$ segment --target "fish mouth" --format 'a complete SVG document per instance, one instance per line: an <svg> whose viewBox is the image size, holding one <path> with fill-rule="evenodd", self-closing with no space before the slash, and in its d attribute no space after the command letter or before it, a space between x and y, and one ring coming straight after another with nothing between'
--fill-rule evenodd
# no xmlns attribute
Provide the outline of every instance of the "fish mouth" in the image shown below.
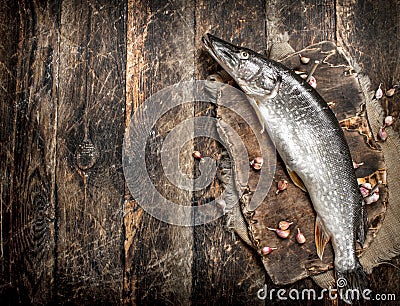
<svg viewBox="0 0 400 306"><path fill-rule="evenodd" d="M206 49L211 55L228 73L232 71L234 67L238 65L239 61L234 55L240 52L237 47L231 44L208 33L207 33L202 37L202 41Z"/></svg>

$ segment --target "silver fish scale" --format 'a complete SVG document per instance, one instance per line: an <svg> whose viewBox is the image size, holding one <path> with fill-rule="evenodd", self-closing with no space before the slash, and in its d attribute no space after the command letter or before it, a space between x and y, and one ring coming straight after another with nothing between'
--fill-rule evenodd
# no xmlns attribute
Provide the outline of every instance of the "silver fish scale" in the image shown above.
<svg viewBox="0 0 400 306"><path fill-rule="evenodd" d="M335 251L335 263L344 270L355 267L354 245L356 240L356 232L354 224L358 224L362 201L362 197L359 191L349 149L340 126L335 116L326 103L310 86L289 71L282 75L282 80L278 95L265 103L260 103L260 111L267 123L267 129L286 165L292 170L296 172L303 181L309 193L314 206L332 240Z"/></svg>

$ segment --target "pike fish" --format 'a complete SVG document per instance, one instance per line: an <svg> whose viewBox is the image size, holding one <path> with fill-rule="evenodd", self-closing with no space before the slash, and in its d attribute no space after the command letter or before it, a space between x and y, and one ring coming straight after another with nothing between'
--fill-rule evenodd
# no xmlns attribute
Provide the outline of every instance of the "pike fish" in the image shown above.
<svg viewBox="0 0 400 306"><path fill-rule="evenodd" d="M327 104L314 88L290 69L249 49L233 45L209 34L203 36L204 47L211 55L236 82L244 92L253 106L286 166L290 177L297 186L308 192L317 216L315 226L315 240L318 256L322 259L325 246L331 240L335 256L334 262L337 280L342 279L340 284L345 285L340 292L345 292L349 289L359 289L360 295L367 285L366 276L356 254L356 240L362 245L365 239L367 222L364 212L364 203L358 185L349 148L337 119ZM352 303L351 298L344 296L345 302Z"/></svg>

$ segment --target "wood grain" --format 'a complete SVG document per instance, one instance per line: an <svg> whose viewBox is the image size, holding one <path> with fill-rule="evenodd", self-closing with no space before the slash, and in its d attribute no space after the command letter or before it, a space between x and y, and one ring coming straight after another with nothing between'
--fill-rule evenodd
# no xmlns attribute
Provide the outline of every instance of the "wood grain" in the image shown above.
<svg viewBox="0 0 400 306"><path fill-rule="evenodd" d="M398 51L400 47L400 41L398 38L400 31L399 19L400 20L400 2L395 0L377 2L372 0L364 1L338 0L336 9L337 19L337 34L338 42L352 59L352 63L357 71L368 75L371 80L372 89L375 89L382 81L384 86L388 89L392 86L399 83L400 65L398 58Z"/></svg>
<svg viewBox="0 0 400 306"><path fill-rule="evenodd" d="M16 107L16 96L15 92L17 68L18 30L19 25L18 8L16 1L6 1L2 0L0 3L0 18L1 22L0 29L0 37L4 38L0 41L0 115L1 119L0 124L0 173L1 177L0 182L0 284L0 303L12 301L12 297L17 289L17 283L13 281L11 275L12 263L13 257L11 253L11 242L13 231L11 227L13 218L12 211L12 182L14 170L13 157L13 145L15 137L15 127L14 122Z"/></svg>
<svg viewBox="0 0 400 306"><path fill-rule="evenodd" d="M124 130L129 124L131 115L146 99L159 90L182 80L203 79L221 68L202 50L200 38L206 31L265 54L274 42L287 41L297 50L322 40L336 41L357 72L367 73L372 81L372 89L382 82L385 89L399 83L400 65L398 60L400 21L400 1L309 0L305 1L282 0L212 1L201 0L145 1L134 0L122 1L78 1L0 0L0 174L0 304L122 304L264 304L255 295L265 282L271 289L316 288L310 280L299 281L290 286L280 287L273 285L256 254L224 228L223 218L196 228L184 228L166 224L145 213L125 185L122 168L122 145ZM162 141L171 130L184 119L194 116L215 116L215 109L209 105L198 103L185 105L163 116L157 124L155 138L148 140L149 155L146 160L156 187L167 197L183 205L199 205L211 200L222 191L217 179L207 189L194 193L178 189L168 182L159 166ZM183 172L188 176L199 175L197 162L190 156L194 148L200 149L204 155L217 158L222 149L218 143L202 138L186 143L179 156ZM382 266L374 269L370 284L376 292L399 293L397 268ZM387 101L389 111L399 112L398 94ZM283 304L275 299L264 303L275 305ZM350 141L355 144L361 138L350 136ZM356 154L358 161L362 161L363 154ZM398 257L391 262L399 265Z"/></svg>
<svg viewBox="0 0 400 306"><path fill-rule="evenodd" d="M194 1L179 1L170 2L158 1L128 1L128 49L127 92L129 112L134 112L154 93L178 82L192 80L194 75L194 48L193 44L194 22ZM138 203L127 201L124 220L127 239L124 244L125 252L125 303L150 304L156 303L190 305L192 286L192 262L193 228L171 225L159 220L137 208L137 204L141 204L139 198ZM154 177L153 184L163 196L180 205L191 206L192 192L178 188L169 182L163 172L163 166L160 162L163 140L182 120L193 117L193 104L189 103L172 110L159 118L154 129L154 137L147 139L146 163L149 177ZM193 171L193 143L190 137L180 151L180 156L169 156L170 159L179 158L182 172L191 175ZM188 126L187 134L193 134L193 127Z"/></svg>
<svg viewBox="0 0 400 306"><path fill-rule="evenodd" d="M269 0L265 2L267 15L266 22L267 32L266 30L267 48L269 51L273 43L288 41L295 50L300 50L309 45L323 41L331 41L336 42L336 12L335 1L329 0L320 1L316 0L299 1L293 0Z"/></svg>
<svg viewBox="0 0 400 306"><path fill-rule="evenodd" d="M365 74L371 79L371 90L376 90L379 84L383 82L382 89L388 89L394 85L399 84L400 65L398 59L398 51L400 47L400 42L398 38L400 29L400 6L399 1L394 0L379 2L369 0L360 2L347 0L339 0L336 7L337 21L337 35L338 43L342 46L345 53L351 60L356 72ZM397 268L382 265L375 268L370 276L370 283L372 288L377 292L391 292L399 294L400 290L397 282L392 280L399 277L399 272ZM400 105L397 94L393 97L388 99L384 97L382 100L382 105L387 115L393 111L398 115ZM387 265L394 265L397 267L400 263L400 257L398 256ZM389 206L390 204L390 192L389 194ZM400 130L397 125L397 132Z"/></svg>
<svg viewBox="0 0 400 306"><path fill-rule="evenodd" d="M57 150L57 266L55 281L58 301L74 303L120 303L122 296L123 267L122 262L122 234L124 183L121 160L124 125L125 91L124 85L125 75L125 41L123 33L125 28L126 9L124 3L119 1L84 2L63 1L61 9L60 30L60 47L59 92Z"/></svg>
<svg viewBox="0 0 400 306"><path fill-rule="evenodd" d="M205 301L211 305L217 305L222 303L259 305L265 303L257 298L257 291L262 288L265 282L265 274L253 251L235 235L226 228L226 218L221 218L205 225L197 226L194 230L194 251L193 280L195 284L192 303L196 305L201 304ZM265 29L264 25L265 15L265 5L263 1L237 1L233 2L223 1L218 2L208 1L196 1L196 33L195 40L197 53L196 62L198 79L206 79L208 75L216 72L221 69L204 49L201 42L201 37L207 32L228 41L238 44L244 45L262 52L265 48ZM195 147L205 156L217 158L224 148L214 140L205 137L196 139ZM200 205L217 198L222 191L219 181L216 181L205 189L195 193L194 200ZM215 104L207 103L197 103L196 108L196 116L216 116ZM216 133L216 126L212 124L208 127L210 134ZM229 22L220 22L223 20L229 20ZM257 39L248 39L251 37L257 37ZM231 9L227 10L228 5Z"/></svg>
<svg viewBox="0 0 400 306"><path fill-rule="evenodd" d="M15 284L22 293L14 298L20 302L43 303L52 299L53 294L52 285L55 263L54 257L55 243L54 235L55 229L55 195L54 191L55 177L56 132L57 102L57 80L54 75L57 68L56 60L58 55L57 43L58 39L57 25L59 9L56 5L51 6L38 1L20 1L18 6L19 20L19 33L18 56L15 93L12 140L11 145L12 153L7 158L11 164L10 193L9 203L7 207L10 219L9 228L10 241L8 247L10 264L9 268L11 284Z"/></svg>

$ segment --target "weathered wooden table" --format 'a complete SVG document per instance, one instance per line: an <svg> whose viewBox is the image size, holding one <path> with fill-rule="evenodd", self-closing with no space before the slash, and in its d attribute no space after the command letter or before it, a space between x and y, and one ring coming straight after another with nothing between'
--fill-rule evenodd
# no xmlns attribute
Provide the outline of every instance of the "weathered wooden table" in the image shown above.
<svg viewBox="0 0 400 306"><path fill-rule="evenodd" d="M135 110L157 91L178 82L204 78L219 69L201 47L201 36L207 32L267 54L274 43L287 39L294 49L299 50L313 43L328 40L339 46L357 71L362 71L370 77L373 89L383 82L386 88L399 83L400 64L398 60L400 21L400 4L396 1L353 1L347 0L325 1L258 0L236 1L133 1L70 1L0 0L0 112L1 199L0 208L0 304L136 304L177 304L186 305L209 304L277 304L279 301L262 301L257 298L257 291L265 285L274 287L257 254L226 229L222 218L207 224L194 227L181 227L164 223L147 214L130 194L125 182L122 165L122 149L124 133ZM207 104L198 102L184 105L167 114L170 118L157 126L158 134L153 140L146 160L155 185L164 195L186 205L196 206L206 203L222 191L217 178L209 187L195 192L182 190L172 186L162 174L158 153L162 145L162 138L177 124L188 117L204 115L215 116L215 110ZM182 171L190 175L199 175L197 161L189 157L196 148L205 155L219 150L215 140L200 137L186 143L182 150ZM377 291L400 294L398 268L389 265L376 268L370 278L372 288ZM311 280L306 279L284 288L318 288ZM388 111L398 114L398 95L387 103ZM398 258L391 263L399 266Z"/></svg>

